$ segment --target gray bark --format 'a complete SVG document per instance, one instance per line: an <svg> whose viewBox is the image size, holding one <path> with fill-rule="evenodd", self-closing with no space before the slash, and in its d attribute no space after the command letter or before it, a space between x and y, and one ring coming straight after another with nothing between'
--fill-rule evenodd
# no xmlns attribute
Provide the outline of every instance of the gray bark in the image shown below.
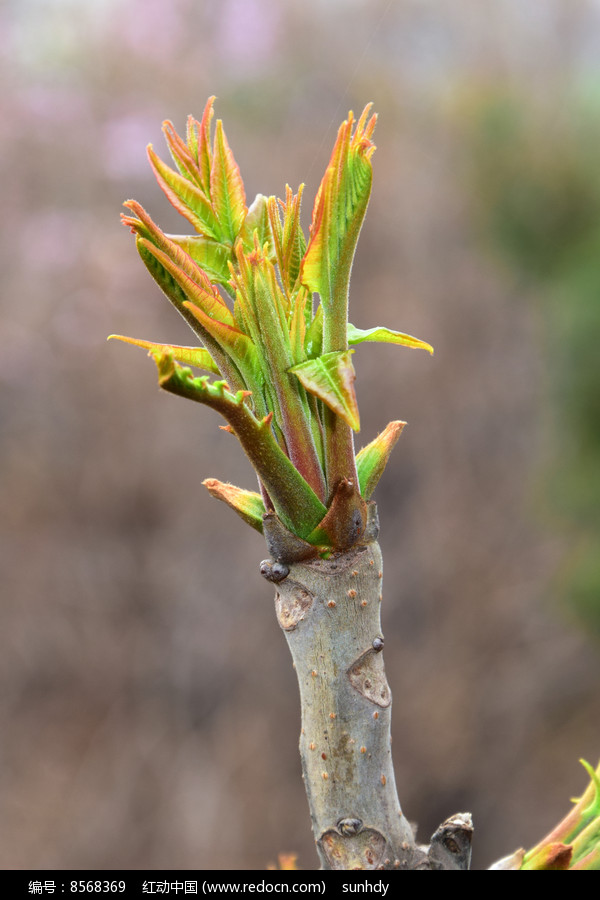
<svg viewBox="0 0 600 900"><path fill-rule="evenodd" d="M385 674L383 659L384 640L380 618L382 595L382 556L377 540L376 511L373 504L364 541L328 559L313 558L292 562L303 554L301 543L283 548L281 528L265 520L267 540L275 560L265 560L261 566L262 575L276 583L275 611L291 652L299 684L302 715L300 755L317 850L323 869L459 869L468 867L472 826L468 813L452 817L436 831L430 849L416 846L412 827L403 814L397 795L391 749L391 693Z"/></svg>

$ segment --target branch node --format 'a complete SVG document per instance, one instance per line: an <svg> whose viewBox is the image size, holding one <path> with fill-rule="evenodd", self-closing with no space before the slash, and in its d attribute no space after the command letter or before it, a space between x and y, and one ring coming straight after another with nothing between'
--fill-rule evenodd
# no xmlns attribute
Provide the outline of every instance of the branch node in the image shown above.
<svg viewBox="0 0 600 900"><path fill-rule="evenodd" d="M289 567L283 563L269 559L265 559L260 564L260 574L267 580L274 583L279 583L285 579L289 574Z"/></svg>

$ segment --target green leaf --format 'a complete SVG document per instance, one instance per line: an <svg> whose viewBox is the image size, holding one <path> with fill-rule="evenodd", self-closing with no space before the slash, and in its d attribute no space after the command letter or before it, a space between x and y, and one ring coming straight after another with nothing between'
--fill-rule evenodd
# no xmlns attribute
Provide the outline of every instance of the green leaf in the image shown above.
<svg viewBox="0 0 600 900"><path fill-rule="evenodd" d="M149 243L138 237L136 241L137 248L141 258L151 275L165 294L209 351L215 361L220 372L234 389L240 389L243 385L240 374L230 362L229 358L221 349L219 345L200 324L190 310L186 307L187 295L170 273L147 248Z"/></svg>
<svg viewBox="0 0 600 900"><path fill-rule="evenodd" d="M136 339L121 335L113 334L108 336L108 340L114 339L134 345L154 352L165 353L171 353L174 359L180 362L218 375L221 374L217 366L207 350L199 347L191 347L151 342L146 340Z"/></svg>
<svg viewBox="0 0 600 900"><path fill-rule="evenodd" d="M593 870L600 871L600 842L598 842L590 852L572 864L571 870Z"/></svg>
<svg viewBox="0 0 600 900"><path fill-rule="evenodd" d="M301 261L306 249L306 243L300 222L301 199L304 185L300 185L297 195L293 195L291 188L286 184L286 198L285 202L272 196L268 200L268 213L275 253L284 289L289 296L294 289L299 275ZM280 208L283 213L283 224L281 220Z"/></svg>
<svg viewBox="0 0 600 900"><path fill-rule="evenodd" d="M300 267L300 280L310 291L319 293L323 310L323 353L342 352L348 349L347 334L348 299L350 274L358 238L369 200L372 181L371 157L375 149L371 139L376 121L376 116L369 117L371 104L364 109L353 133L354 119L352 112L340 127L330 161L315 200L309 242ZM343 383L352 390L347 392L350 405L342 404L343 414L336 419L328 408L325 412L323 422L326 434L326 476L329 484L334 485L342 478L356 479L354 452L351 428L358 428L358 413L351 380L346 378Z"/></svg>
<svg viewBox="0 0 600 900"><path fill-rule="evenodd" d="M162 129L173 160L182 175L197 186L206 198L208 196L203 183L197 160L197 149L195 145L191 147L186 144L176 131L171 121L167 120L163 124Z"/></svg>
<svg viewBox="0 0 600 900"><path fill-rule="evenodd" d="M247 391L239 391L234 395L229 390L225 381L210 383L207 375L194 378L191 370L176 364L172 354L150 351L157 365L160 385L163 389L180 396L208 405L224 416L233 432L237 437L273 503L276 513L287 528L300 537L306 538L323 518L328 510L277 443L271 429L272 413L259 421L246 404Z"/></svg>
<svg viewBox="0 0 600 900"><path fill-rule="evenodd" d="M213 96L206 105L201 124L189 116L187 126L187 143L180 137L170 121L163 122L163 131L178 172L163 162L149 144L148 155L159 184L172 204L192 225L200 235L231 247L237 238L247 213L244 188L239 170L228 144L221 121L217 122L212 153L210 147L210 126L213 114Z"/></svg>
<svg viewBox="0 0 600 900"><path fill-rule="evenodd" d="M294 363L298 364L305 361L306 357L305 343L306 339L306 308L309 295L305 288L300 285L300 289L295 294L289 326L290 342Z"/></svg>
<svg viewBox="0 0 600 900"><path fill-rule="evenodd" d="M600 849L600 817L597 817L588 824L578 835L572 842L573 852L573 862L579 862L589 855Z"/></svg>
<svg viewBox="0 0 600 900"><path fill-rule="evenodd" d="M189 301L183 304L189 310L202 327L217 343L223 352L227 354L234 362L244 378L246 387L255 391L261 385L263 380L261 364L257 350L251 339L234 325L220 321L206 313L202 308Z"/></svg>
<svg viewBox="0 0 600 900"><path fill-rule="evenodd" d="M349 277L355 250L370 195L372 179L371 157L376 147L370 140L375 126L376 116L367 120L370 110L370 104L365 108L353 134L354 119L352 112L340 127L329 164L315 199L309 244L301 264L300 278L310 291L319 293L324 307L324 351L328 352L347 349L346 329Z"/></svg>
<svg viewBox="0 0 600 900"><path fill-rule="evenodd" d="M256 242L253 252L245 254L240 242L236 246L238 265L232 280L236 290L236 319L253 339L270 394L274 401L270 407L274 412L276 422L284 436L287 453L294 464L319 497L325 498L325 482L318 451L309 419L310 415L306 395L289 373L294 360L288 327L288 302L279 285L274 266Z"/></svg>
<svg viewBox="0 0 600 900"><path fill-rule="evenodd" d="M213 150L213 154L210 184L210 194L213 208L221 227L222 237L233 245L239 233L247 213L244 185L239 170L227 141L221 120L218 120L216 125Z"/></svg>
<svg viewBox="0 0 600 900"><path fill-rule="evenodd" d="M586 760L581 759L580 762L590 777L590 783L582 799L583 811L584 816L589 820L600 816L600 763L596 771Z"/></svg>
<svg viewBox="0 0 600 900"><path fill-rule="evenodd" d="M211 309L211 315L216 315L220 320L233 324L233 316L208 276L187 251L185 244L179 237L171 238L164 233L138 202L128 201L123 205L135 215L121 214L122 222L136 234L138 250L145 260L148 254L152 254L160 265L180 287L181 291L172 296L159 281L161 287L181 313L182 295L202 306L208 303ZM189 287L193 295L188 295L186 286L191 282L197 287ZM154 265L150 272L157 281L156 267ZM193 247L194 237L188 239ZM198 238L199 242L207 239Z"/></svg>
<svg viewBox="0 0 600 900"><path fill-rule="evenodd" d="M234 322L233 315L216 288L211 283L206 274L188 256L183 265L177 254L165 252L150 241L139 237L139 242L163 267L172 277L179 286L188 300L202 309L204 313L212 319L233 326Z"/></svg>
<svg viewBox="0 0 600 900"><path fill-rule="evenodd" d="M406 423L402 421L393 421L388 424L384 431L358 453L356 457L356 463L361 495L366 501L370 498L385 469L390 455Z"/></svg>
<svg viewBox="0 0 600 900"><path fill-rule="evenodd" d="M182 308L200 327L197 332L216 362L221 373L230 381L234 378L233 386L238 387L239 381L231 367L224 365L223 355L231 359L243 377L245 387L255 390L260 373L260 365L256 351L250 339L236 328L232 314L215 287L211 285L206 275L191 260L193 268L180 268L177 263L161 250L145 239L138 238L138 244L154 258L180 289L186 299L179 301Z"/></svg>
<svg viewBox="0 0 600 900"><path fill-rule="evenodd" d="M351 354L355 351L347 350L328 353L292 367L289 371L295 374L305 388L324 402L328 407L345 421L354 431L358 431L360 427L358 407L354 388L355 372L351 360Z"/></svg>
<svg viewBox="0 0 600 900"><path fill-rule="evenodd" d="M210 280L228 288L231 276L229 266L232 259L232 251L230 246L199 235L168 235L169 239L183 249L206 273Z"/></svg>
<svg viewBox="0 0 600 900"><path fill-rule="evenodd" d="M212 155L210 143L210 127L214 113L213 106L215 97L211 95L206 104L201 122L196 121L192 116L188 116L186 136L188 148L197 164L202 188L206 196L210 196L210 174L212 166Z"/></svg>
<svg viewBox="0 0 600 900"><path fill-rule="evenodd" d="M262 534L263 528L262 520L266 510L261 495L255 492L244 490L229 483L224 483L216 479L205 479L202 483L213 497L224 502L229 506L248 524Z"/></svg>
<svg viewBox="0 0 600 900"><path fill-rule="evenodd" d="M233 324L233 315L206 274L183 249L165 235L140 205L132 200L124 204L135 216L122 215L122 220L136 235L136 244L139 254L151 275L168 298L209 351L220 372L235 390L244 386L236 368L214 339L186 306L190 298L203 307L212 317L216 317L227 324Z"/></svg>
<svg viewBox="0 0 600 900"><path fill-rule="evenodd" d="M161 160L154 151L152 145L148 145L148 156L152 167L160 186L175 209L189 221L197 232L213 239L220 240L222 235L222 231L219 223L216 219L210 201L199 187L194 184L187 178L172 169Z"/></svg>
<svg viewBox="0 0 600 900"><path fill-rule="evenodd" d="M365 342L372 342L396 344L413 348L419 348L427 350L431 354L435 353L433 347L429 344L421 340L410 335L388 329L384 327L377 327L365 330L357 328L348 322L347 330L348 342L351 345L355 345Z"/></svg>
<svg viewBox="0 0 600 900"><path fill-rule="evenodd" d="M323 336L323 308L320 304L316 311L315 315L307 329L305 340L305 348L306 356L310 359L314 359L322 354Z"/></svg>

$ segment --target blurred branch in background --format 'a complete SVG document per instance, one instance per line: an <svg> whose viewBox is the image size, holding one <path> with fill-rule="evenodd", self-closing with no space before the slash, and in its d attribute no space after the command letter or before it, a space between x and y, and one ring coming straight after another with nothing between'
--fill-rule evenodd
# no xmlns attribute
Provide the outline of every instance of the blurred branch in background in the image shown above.
<svg viewBox="0 0 600 900"><path fill-rule="evenodd" d="M574 566L581 533L592 551L597 542L597 354L597 172L593 171L600 50L600 4L594 0L560 0L544 3L412 0L224 0L218 4L181 0L5 0L0 10L0 72L4 86L0 149L3 172L0 434L2 617L1 655L0 864L6 867L186 867L239 865L261 868L279 852L295 851L304 867L315 861L298 772L296 687L258 568L264 546L208 498L200 483L205 474L250 485L253 476L214 421L147 390L147 363L104 343L111 331L186 344L187 333L143 276L115 213L125 195L152 206L155 189L146 164L146 141L161 145L160 121L171 117L178 128L215 93L252 197L258 190L279 195L308 176L305 196L314 195L339 119L372 99L380 112L378 164L370 211L353 271L352 322L397 321L436 346L436 357L407 363L391 348L356 353L364 441L398 416L410 422L379 492L386 585L385 638L398 655L386 661L394 699L395 743L403 748L397 780L404 803L426 836L451 809L473 809L478 837L473 866L487 865L518 842L529 847L563 815L565 798L579 789L578 757L597 761L600 717L598 645L556 611L560 571L580 598L580 622L597 622L596 560ZM373 403L382 364L394 389ZM231 534L240 568L219 559ZM158 225L176 231L176 214L164 209ZM251 606L253 614L241 642L236 623ZM257 563L255 584L235 574ZM226 853L218 836L228 828Z"/></svg>

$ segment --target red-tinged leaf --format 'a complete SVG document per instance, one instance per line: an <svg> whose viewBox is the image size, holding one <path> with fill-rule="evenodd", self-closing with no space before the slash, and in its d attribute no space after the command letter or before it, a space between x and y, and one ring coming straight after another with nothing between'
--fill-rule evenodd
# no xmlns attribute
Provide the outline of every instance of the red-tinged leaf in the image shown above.
<svg viewBox="0 0 600 900"><path fill-rule="evenodd" d="M339 130L330 161L315 200L309 243L303 258L300 271L300 280L309 290L319 293L323 310L323 354L347 351L348 298L350 274L356 246L370 196L372 177L371 157L375 148L371 138L377 117L369 117L370 105L365 108L353 134L354 121L352 112ZM353 444L349 421L357 425L358 416L331 418L332 412L325 410L324 424L327 435L326 446L326 472L328 483L335 484L343 477L354 480L356 476Z"/></svg>
<svg viewBox="0 0 600 900"><path fill-rule="evenodd" d="M224 323L208 315L204 310L193 303L186 301L185 306L219 346L234 362L241 373L247 386L255 392L258 388L262 393L263 375L257 350L250 338L232 324Z"/></svg>
<svg viewBox="0 0 600 900"><path fill-rule="evenodd" d="M238 388L239 377L232 370L227 368L228 357L222 353L219 347L200 325L192 314L185 306L187 295L170 273L159 261L156 257L156 248L150 244L154 252L150 252L147 248L150 243L137 236L136 244L140 257L153 278L166 296L207 348L217 363L220 371Z"/></svg>
<svg viewBox="0 0 600 900"><path fill-rule="evenodd" d="M229 308L203 271L188 256L185 267L178 265L178 259L171 256L146 239L140 238L138 242L148 250L173 278L183 291L189 301L201 308L208 317L233 327L234 320ZM180 248L176 247L179 253L183 253Z"/></svg>
<svg viewBox="0 0 600 900"><path fill-rule="evenodd" d="M281 340L288 340L285 300L277 283L272 264L263 254L256 240L253 251L249 253L245 252L241 242L237 243L235 248L236 266L231 271L231 283L235 293L234 317L238 326L250 336L261 352L261 356L266 366L270 360L281 365L281 370L285 371L291 360L285 361L279 354ZM270 340L275 340L275 348L270 347ZM272 354L277 351L276 357Z"/></svg>
<svg viewBox="0 0 600 900"><path fill-rule="evenodd" d="M167 242L167 248L172 257L158 247L149 239L137 236L136 243L140 256L154 279L208 350L222 374L236 390L244 386L239 372L229 356L221 347L186 306L191 296L202 304L213 317L218 318L226 324L233 323L233 315L207 277L182 250L162 235L161 243Z"/></svg>
<svg viewBox="0 0 600 900"><path fill-rule="evenodd" d="M263 500L260 494L242 489L229 483L223 483L216 479L205 479L202 483L213 497L224 502L229 506L249 525L261 533L263 529L262 520L266 511Z"/></svg>
<svg viewBox="0 0 600 900"><path fill-rule="evenodd" d="M210 140L210 127L214 113L213 106L215 97L211 96L206 104L201 122L196 121L192 116L188 117L187 130L187 144L197 164L200 173L202 186L206 196L210 196L210 176L212 165L212 156Z"/></svg>
<svg viewBox="0 0 600 900"><path fill-rule="evenodd" d="M189 115L186 124L186 145L197 167L199 168L199 160L198 151L199 147L198 132L201 124L191 115ZM205 193L207 193L205 184L203 182L202 186Z"/></svg>
<svg viewBox="0 0 600 900"><path fill-rule="evenodd" d="M233 245L242 227L247 212L244 187L240 172L227 141L221 120L216 123L210 181L210 195L213 209L220 225L221 231L220 239Z"/></svg>
<svg viewBox="0 0 600 900"><path fill-rule="evenodd" d="M281 429L289 457L308 483L319 497L325 497L325 483L314 435L309 422L309 412L305 396L288 372L294 362L288 327L288 304L277 280L274 266L256 243L253 253L245 254L239 242L236 247L238 265L232 277L236 292L236 319L252 339L263 369L267 393L272 399L268 406L275 411L276 426Z"/></svg>
<svg viewBox="0 0 600 900"><path fill-rule="evenodd" d="M288 295L292 293L298 278L301 260L306 248L306 243L300 223L300 215L301 199L304 185L300 185L297 195L294 196L290 187L286 184L286 202L270 197L268 201L268 211L275 254L280 272L283 285ZM282 224L280 208L283 213L283 222Z"/></svg>
<svg viewBox="0 0 600 900"><path fill-rule="evenodd" d="M290 292L294 289L300 273L301 262L306 250L306 241L302 230L300 218L301 214L301 203L304 186L302 183L294 196L290 188L286 185L286 202L281 204L284 213L283 236L284 264Z"/></svg>
<svg viewBox="0 0 600 900"><path fill-rule="evenodd" d="M173 160L177 166L181 175L195 184L202 192L206 198L206 194L197 162L192 151L179 135L176 131L171 121L167 120L163 123L162 129Z"/></svg>
<svg viewBox="0 0 600 900"><path fill-rule="evenodd" d="M283 228L280 211L280 201L274 196L267 197L267 210L271 235L271 241L273 248L276 261L281 273L283 266Z"/></svg>
<svg viewBox="0 0 600 900"><path fill-rule="evenodd" d="M348 424L354 431L358 431L360 427L358 407L354 388L355 372L351 360L352 351L340 351L325 354L292 367L289 371L296 375L306 390L315 395Z"/></svg>
<svg viewBox="0 0 600 900"><path fill-rule="evenodd" d="M324 352L346 349L347 296L350 273L356 245L368 203L372 180L372 169L370 159L375 148L370 139L375 125L376 116L367 121L370 105L365 108L353 134L354 121L352 112L339 129L330 162L315 199L310 239L301 267L300 278L310 291L319 293L324 307Z"/></svg>
<svg viewBox="0 0 600 900"><path fill-rule="evenodd" d="M148 156L153 170L161 188L175 209L186 218L198 233L216 240L222 240L222 230L209 200L200 188L191 182L185 177L162 162L149 144L148 149Z"/></svg>
<svg viewBox="0 0 600 900"><path fill-rule="evenodd" d="M108 340L113 339L128 343L145 349L149 351L163 353L171 353L174 359L179 362L188 365L219 375L221 374L216 364L207 350L199 347L190 347L152 342L140 339L136 339L121 335L113 334L108 337Z"/></svg>
<svg viewBox="0 0 600 900"><path fill-rule="evenodd" d="M193 250L200 256L200 250L204 247L204 254L208 261L213 261L215 266L219 264L218 250L213 251L208 248L221 246L205 238L193 236L189 237L171 236L165 235L139 203L128 201L123 205L133 212L138 218L122 215L122 220L140 239L151 242L160 251L168 257L173 265L184 273L205 292L210 295L221 305L219 317L224 321L233 322L233 316L213 285L209 276L188 251Z"/></svg>
<svg viewBox="0 0 600 900"><path fill-rule="evenodd" d="M356 457L356 463L361 495L366 501L370 498L385 469L391 453L406 423L402 421L393 421L388 424L384 431L358 453Z"/></svg>
<svg viewBox="0 0 600 900"><path fill-rule="evenodd" d="M275 267L265 252L266 248L260 246L256 236L252 252L245 254L238 244L236 255L239 275L232 279L237 288L247 293L248 301L263 342L265 355L273 357L282 372L291 363L289 344L288 317L290 310L288 299L282 291L277 278Z"/></svg>
<svg viewBox="0 0 600 900"><path fill-rule="evenodd" d="M177 365L171 353L151 352L158 369L160 387L177 395L208 405L224 416L237 437L273 503L276 512L286 528L303 538L313 530L326 514L326 508L289 459L277 444L272 432L269 416L259 422L245 402L248 393L240 390L234 395L229 391L224 381L210 383L207 376L194 378L190 369Z"/></svg>
<svg viewBox="0 0 600 900"><path fill-rule="evenodd" d="M347 333L349 345L356 345L365 342L371 342L396 344L412 348L419 348L427 350L431 354L435 353L433 347L429 344L419 339L407 334L395 331L382 327L377 327L365 330L357 328L348 322Z"/></svg>

